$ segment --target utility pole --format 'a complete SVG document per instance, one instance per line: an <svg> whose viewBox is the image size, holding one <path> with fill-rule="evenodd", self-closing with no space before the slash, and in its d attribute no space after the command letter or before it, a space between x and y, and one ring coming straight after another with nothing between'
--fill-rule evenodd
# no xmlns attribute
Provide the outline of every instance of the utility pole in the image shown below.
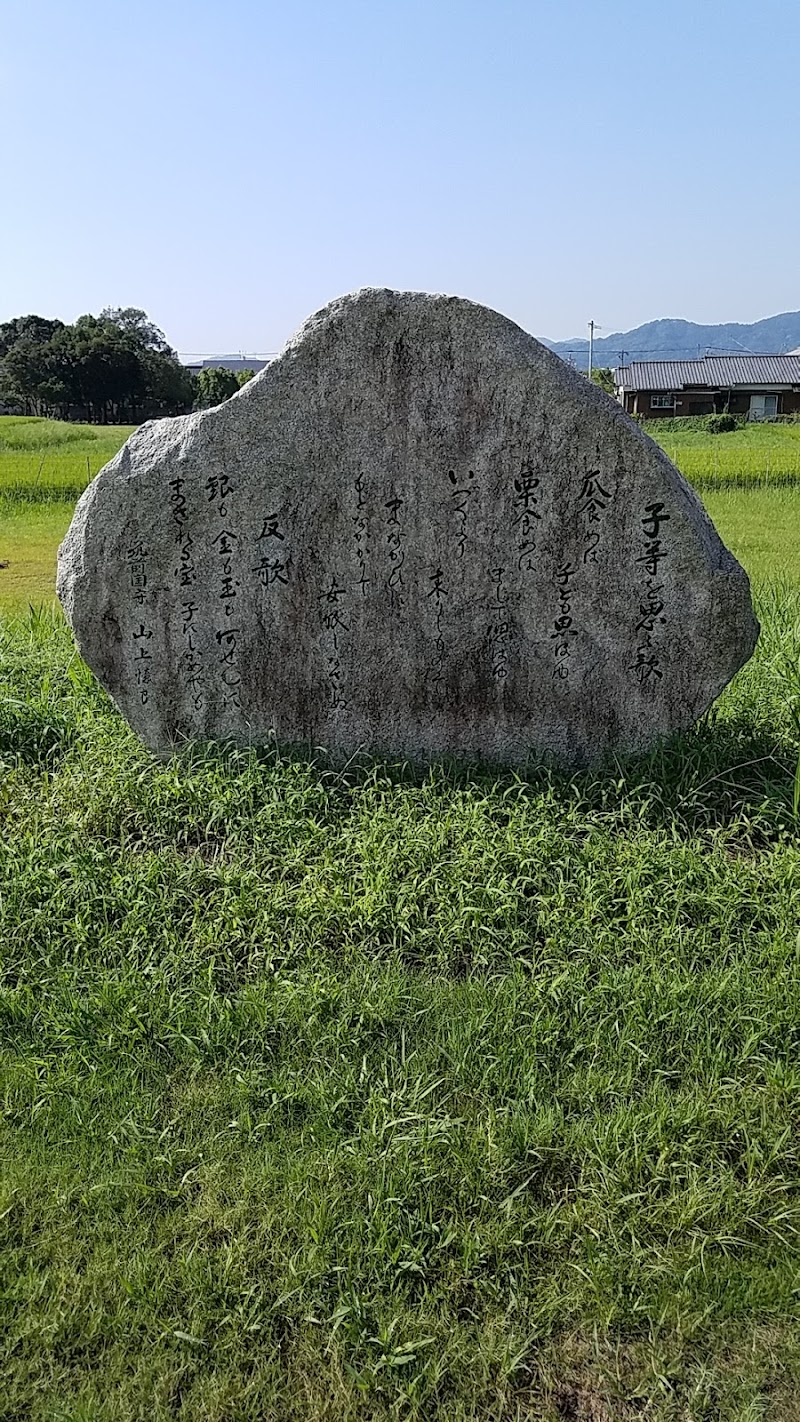
<svg viewBox="0 0 800 1422"><path fill-rule="evenodd" d="M599 330L603 328L596 326L595 320L588 321L589 335L588 373L588 377L591 381L593 369L593 353L594 335L595 329Z"/></svg>

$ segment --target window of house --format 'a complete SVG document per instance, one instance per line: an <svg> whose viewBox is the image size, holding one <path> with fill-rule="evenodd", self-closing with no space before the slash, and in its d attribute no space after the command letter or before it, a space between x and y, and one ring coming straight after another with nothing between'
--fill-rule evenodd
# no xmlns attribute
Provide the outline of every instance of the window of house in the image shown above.
<svg viewBox="0 0 800 1422"><path fill-rule="evenodd" d="M651 394L651 408L673 408L674 404L674 394Z"/></svg>

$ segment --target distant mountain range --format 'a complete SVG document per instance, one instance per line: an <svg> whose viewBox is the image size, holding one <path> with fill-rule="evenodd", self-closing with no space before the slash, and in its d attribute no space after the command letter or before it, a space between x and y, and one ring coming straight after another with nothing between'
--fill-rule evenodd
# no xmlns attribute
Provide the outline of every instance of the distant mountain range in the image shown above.
<svg viewBox="0 0 800 1422"><path fill-rule="evenodd" d="M595 366L615 367L633 360L676 360L695 359L706 354L735 353L782 354L800 347L800 310L773 316L749 325L737 323L704 325L678 319L663 319L649 322L630 331L595 338L593 360ZM580 369L588 367L588 338L556 342L540 338L543 344Z"/></svg>

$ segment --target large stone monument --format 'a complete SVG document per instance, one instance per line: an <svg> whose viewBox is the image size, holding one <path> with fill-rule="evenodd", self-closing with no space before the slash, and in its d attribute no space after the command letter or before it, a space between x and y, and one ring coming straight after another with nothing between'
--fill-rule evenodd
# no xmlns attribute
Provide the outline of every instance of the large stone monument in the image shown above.
<svg viewBox="0 0 800 1422"><path fill-rule="evenodd" d="M369 289L337 300L306 322L278 359L228 402L207 412L143 425L85 491L59 555L58 593L85 659L146 744L163 753L196 738L310 744L342 757L361 751L424 758L455 754L518 763L546 752L572 764L641 749L695 722L752 652L758 635L746 575L721 542L699 501L672 464L616 403L503 316L464 299Z"/></svg>

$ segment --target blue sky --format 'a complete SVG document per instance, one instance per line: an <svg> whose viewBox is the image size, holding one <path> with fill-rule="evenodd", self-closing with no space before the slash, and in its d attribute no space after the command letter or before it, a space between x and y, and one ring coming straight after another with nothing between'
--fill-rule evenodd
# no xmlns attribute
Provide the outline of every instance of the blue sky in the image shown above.
<svg viewBox="0 0 800 1422"><path fill-rule="evenodd" d="M136 0L31 0L4 8L0 54L4 123L0 276L0 320L31 311L68 320L108 304L143 306L182 352L269 351L279 348L304 317L340 293L369 284L454 292L500 309L533 333L559 339L584 334L590 316L609 334L666 315L700 321L751 320L800 307L800 176L798 89L800 6L796 0L671 0L552 0L427 0L233 0Z"/></svg>

